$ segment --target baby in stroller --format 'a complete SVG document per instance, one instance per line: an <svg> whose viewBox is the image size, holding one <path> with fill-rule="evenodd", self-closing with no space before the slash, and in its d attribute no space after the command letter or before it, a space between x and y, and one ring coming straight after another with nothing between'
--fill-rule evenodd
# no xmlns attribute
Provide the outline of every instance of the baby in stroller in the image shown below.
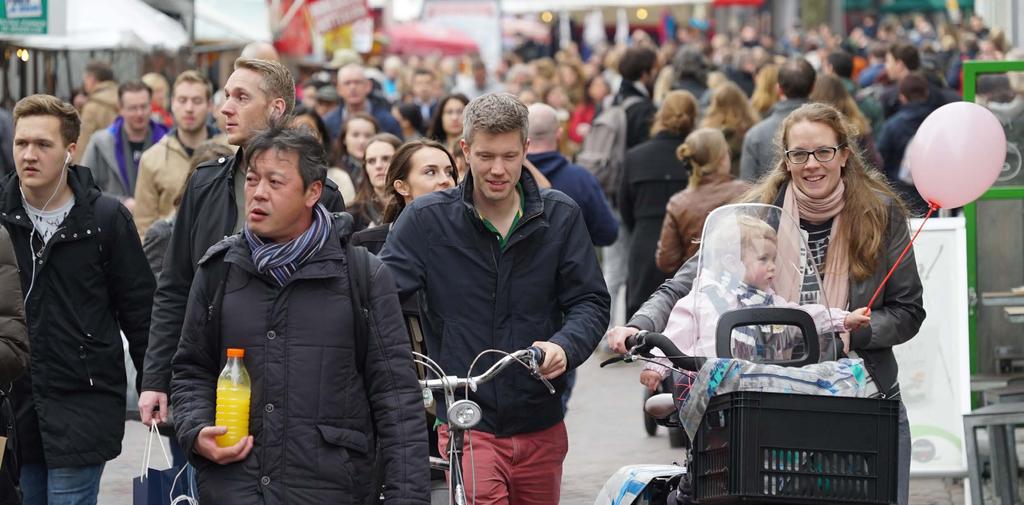
<svg viewBox="0 0 1024 505"><path fill-rule="evenodd" d="M706 231L702 246L701 282L695 282L694 289L675 304L663 333L687 356L716 357L716 328L720 314L740 307L770 306L798 308L811 316L819 333L848 332L867 324L870 319L865 308L848 311L814 303L800 304L788 301L775 292L774 285L779 248L778 234L774 228L762 219L751 215L735 215L735 226L720 226ZM788 359L802 339L775 325L750 325L733 329L733 358L771 361ZM654 362L646 362L639 381L653 391L671 372L669 361L658 357ZM686 392L685 382L693 382L691 376L677 378L676 390ZM735 252L737 239L739 254L738 261Z"/></svg>

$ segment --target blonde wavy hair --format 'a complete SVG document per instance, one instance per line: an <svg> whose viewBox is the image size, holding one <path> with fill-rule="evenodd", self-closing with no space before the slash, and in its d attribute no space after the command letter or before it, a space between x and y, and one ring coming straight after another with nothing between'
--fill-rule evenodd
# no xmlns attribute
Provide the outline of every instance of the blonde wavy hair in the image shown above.
<svg viewBox="0 0 1024 505"><path fill-rule="evenodd" d="M710 103L705 116L701 124L702 127L729 129L741 136L760 120L758 113L750 104L744 92L734 83L728 81L712 89Z"/></svg>
<svg viewBox="0 0 1024 505"><path fill-rule="evenodd" d="M723 156L729 156L729 146L721 130L713 127L702 127L689 134L681 145L677 148L676 155L682 161L688 164L691 170L688 187L693 188L699 187L704 176L718 172Z"/></svg>
<svg viewBox="0 0 1024 505"><path fill-rule="evenodd" d="M768 64L761 68L755 78L755 89L750 100L751 104L760 115L766 115L778 100L778 89L777 91L779 68L777 64Z"/></svg>
<svg viewBox="0 0 1024 505"><path fill-rule="evenodd" d="M846 164L840 171L845 187L844 195L845 203L842 213L845 217L840 222L839 237L849 237L841 242L848 248L851 278L858 281L866 280L877 268L881 253L884 249L883 237L889 223L889 201L896 202L901 219L907 216L906 207L878 170L867 168L858 149L849 147L855 142L857 132L850 122L833 106L821 103L810 103L800 107L786 117L775 136L775 147L780 154L788 149L788 133L793 125L802 122L820 123L832 129L835 133L839 144L850 153ZM780 193L792 179L784 157L780 156L773 169L742 197L740 201L774 204Z"/></svg>
<svg viewBox="0 0 1024 505"><path fill-rule="evenodd" d="M668 93L661 107L655 117L651 129L651 135L666 131L681 136L688 134L694 127L698 112L698 103L696 99L690 92L683 90L676 90Z"/></svg>

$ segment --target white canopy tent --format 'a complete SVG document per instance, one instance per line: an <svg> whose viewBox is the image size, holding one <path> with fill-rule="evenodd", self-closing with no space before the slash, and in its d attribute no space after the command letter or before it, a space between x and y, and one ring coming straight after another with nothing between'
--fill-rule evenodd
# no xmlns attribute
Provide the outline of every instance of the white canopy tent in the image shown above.
<svg viewBox="0 0 1024 505"><path fill-rule="evenodd" d="M270 14L266 0L195 0L195 41L200 42L236 42L271 41Z"/></svg>
<svg viewBox="0 0 1024 505"><path fill-rule="evenodd" d="M11 35L1 37L26 48L57 50L126 49L145 51L160 48L174 52L189 44L189 37L182 25L178 22L139 0L104 0L102 8L106 15L97 15L95 3L83 1L67 1L67 29L65 35L33 35L27 36Z"/></svg>

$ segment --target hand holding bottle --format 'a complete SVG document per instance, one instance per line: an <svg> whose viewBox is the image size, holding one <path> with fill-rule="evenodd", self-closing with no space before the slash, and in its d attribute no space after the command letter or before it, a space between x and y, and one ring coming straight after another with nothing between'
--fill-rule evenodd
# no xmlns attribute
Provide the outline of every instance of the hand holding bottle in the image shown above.
<svg viewBox="0 0 1024 505"><path fill-rule="evenodd" d="M225 426L208 426L201 429L196 439L193 450L197 454L217 464L224 465L244 460L253 448L253 439L251 435L243 438L237 443L228 447L222 447L217 443L217 438L226 434L228 430Z"/></svg>

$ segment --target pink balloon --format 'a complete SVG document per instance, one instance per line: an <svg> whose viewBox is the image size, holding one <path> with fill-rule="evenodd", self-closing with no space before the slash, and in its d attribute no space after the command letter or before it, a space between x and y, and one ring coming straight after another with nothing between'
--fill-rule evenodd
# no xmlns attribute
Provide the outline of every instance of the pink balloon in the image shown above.
<svg viewBox="0 0 1024 505"><path fill-rule="evenodd" d="M921 195L925 200L942 208L960 207L975 200L991 187L1000 173L1006 156L1006 142L1005 133L998 119L985 107L969 102L955 102L943 106L932 112L920 126L908 150L909 164L914 184Z"/></svg>

